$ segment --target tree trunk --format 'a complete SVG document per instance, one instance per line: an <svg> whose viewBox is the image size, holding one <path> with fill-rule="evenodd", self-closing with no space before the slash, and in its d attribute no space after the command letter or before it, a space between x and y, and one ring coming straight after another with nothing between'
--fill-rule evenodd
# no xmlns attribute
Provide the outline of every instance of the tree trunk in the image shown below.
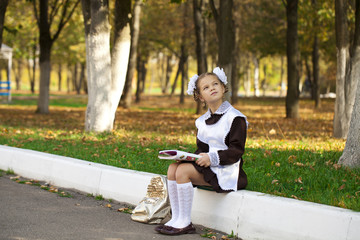
<svg viewBox="0 0 360 240"><path fill-rule="evenodd" d="M312 95L313 99L315 102L315 108L318 109L319 109L321 105L320 96L320 89L319 66L319 42L317 34L316 36L315 34L314 39L313 49L312 56L313 69L313 73L312 90Z"/></svg>
<svg viewBox="0 0 360 240"><path fill-rule="evenodd" d="M186 31L183 31L181 43L181 55L183 58L183 62L181 70L181 77L182 75L181 82L180 102L182 104L184 103L185 93L185 79L189 79L187 77L187 65L188 55L189 57L187 42L188 37ZM186 2L183 5L183 26L184 30L189 28L187 18L188 20L189 12L189 4L190 3Z"/></svg>
<svg viewBox="0 0 360 240"><path fill-rule="evenodd" d="M62 65L60 62L58 65L58 91L61 91L62 89Z"/></svg>
<svg viewBox="0 0 360 240"><path fill-rule="evenodd" d="M357 87L355 99L351 117L350 126L344 151L342 155L339 160L339 163L349 167L360 167L360 84L357 82ZM351 74L354 79L359 79L360 75L360 0L356 0L355 21L355 29L354 44L352 50L352 72Z"/></svg>
<svg viewBox="0 0 360 240"><path fill-rule="evenodd" d="M61 31L67 22L68 22L80 0L77 0L71 7L69 3L63 5L59 2L55 2L50 15L48 13L48 0L40 0L39 17L37 10L37 1L33 1L34 10L35 14L38 24L40 32L39 42L40 44L40 84L39 93L38 104L36 112L44 114L49 112L49 90L50 80L51 64L50 60L51 56L51 49L54 42L58 37ZM52 37L49 30L55 28L51 26L57 12L61 12L58 21L58 25L55 33ZM55 7L58 11L53 11ZM58 9L62 8L61 11Z"/></svg>
<svg viewBox="0 0 360 240"><path fill-rule="evenodd" d="M72 76L73 87L73 91L78 91L79 87L78 69L78 65L76 62L74 65L73 75L72 73L73 78Z"/></svg>
<svg viewBox="0 0 360 240"><path fill-rule="evenodd" d="M313 72L312 91L312 97L315 102L315 109L319 109L321 104L320 95L320 89L319 68L319 42L317 30L319 28L318 19L317 13L314 20L313 24L316 29L314 35L314 39L312 55L313 68ZM318 12L317 2L316 0L312 0L312 4L313 6L315 11Z"/></svg>
<svg viewBox="0 0 360 240"><path fill-rule="evenodd" d="M228 86L229 92L225 94L226 100L231 101L230 97L232 92L231 85L232 87L231 81L232 71L233 53L235 46L235 37L233 17L233 0L221 0L219 10L218 12L215 7L214 0L210 0L210 4L216 23L216 31L219 42L218 57L218 66L224 68L225 73L228 77Z"/></svg>
<svg viewBox="0 0 360 240"><path fill-rule="evenodd" d="M134 4L134 11L132 21L131 36L131 40L130 55L129 57L127 71L125 85L122 98L121 99L121 104L122 106L127 108L131 106L132 98L132 82L136 66L137 50L138 43L139 39L140 29L140 21L141 9L142 1L140 0L136 0ZM129 1L130 7L130 12L131 10L131 1Z"/></svg>
<svg viewBox="0 0 360 240"><path fill-rule="evenodd" d="M29 59L28 62L28 69L30 84L31 92L34 93L35 93L35 77L37 61L35 60L37 59L36 56L36 38L34 38L34 45L32 47L31 51L30 56L32 56L32 59ZM32 68L30 63L31 61L29 60L32 60Z"/></svg>
<svg viewBox="0 0 360 240"><path fill-rule="evenodd" d="M88 80L88 101L85 119L85 130L97 132L111 131L113 127L116 111L124 85L130 47L130 42L129 19L128 20L129 10L128 5L130 0L125 3L118 0L115 4L116 11L115 20L116 24L112 60L110 57L110 35L109 12L108 1L86 0L82 0L86 39L87 66ZM121 29L117 28L122 25Z"/></svg>
<svg viewBox="0 0 360 240"><path fill-rule="evenodd" d="M263 70L264 77L261 83L261 88L263 92L263 96L264 98L266 94L267 82L266 84L267 80L267 65L265 64L264 63Z"/></svg>
<svg viewBox="0 0 360 240"><path fill-rule="evenodd" d="M347 1L343 0L335 0L335 13L336 17L335 19L336 35L337 57L336 91L335 111L334 118L334 137L339 138L346 138L349 130L350 121L355 99L356 88L359 76L359 59L360 55L359 50L360 21L359 16L359 0L356 1L355 24L355 32L354 37L353 46L350 50L350 44L347 17Z"/></svg>
<svg viewBox="0 0 360 240"><path fill-rule="evenodd" d="M85 83L84 84L85 80L85 64L83 63L80 64L81 69L79 79L79 88L77 90L77 94L81 94L81 89L82 87ZM83 88L84 90L84 87Z"/></svg>
<svg viewBox="0 0 360 240"><path fill-rule="evenodd" d="M249 56L246 56L245 74L244 86L245 92L245 96L248 97L250 96L251 86L251 72L250 65Z"/></svg>
<svg viewBox="0 0 360 240"><path fill-rule="evenodd" d="M51 62L51 52L52 42L50 34L50 25L48 21L48 1L44 0L40 0L40 15L39 19L40 37L40 74L39 91L39 95L37 107L36 113L46 114L49 113L49 88L50 82Z"/></svg>
<svg viewBox="0 0 360 240"><path fill-rule="evenodd" d="M166 93L168 93L169 88L170 84L170 80L173 66L172 65L171 63L172 59L172 55L168 55L167 57L166 55L166 63L165 78L165 82L163 91L164 95Z"/></svg>
<svg viewBox="0 0 360 240"><path fill-rule="evenodd" d="M194 20L196 39L196 47L197 63L198 75L207 72L207 54L206 31L206 19L203 14L204 10L204 0L193 0L193 8ZM196 114L200 114L201 112L201 102L198 101L197 104L196 110Z"/></svg>
<svg viewBox="0 0 360 240"><path fill-rule="evenodd" d="M312 99L314 100L313 89L313 74L311 70L309 65L308 56L305 56L304 59L305 64L306 76L305 82L302 87L302 91L307 90L305 91L310 90L311 98ZM307 89L307 85L308 87L309 85L307 82L309 82L310 83L310 89Z"/></svg>
<svg viewBox="0 0 360 240"><path fill-rule="evenodd" d="M260 74L259 65L259 60L258 58L254 56L253 58L254 66L254 95L255 97L259 97L260 93L259 88L259 72Z"/></svg>
<svg viewBox="0 0 360 240"><path fill-rule="evenodd" d="M98 132L109 131L113 128L113 121L108 120L112 114L110 110L110 98L109 94L111 89L111 70L110 47L110 29L108 16L109 14L108 1L83 0L83 7L89 14L90 19L83 18L85 23L89 21L91 22L89 32L88 40L86 48L88 53L87 60L89 60L88 65L90 72L88 80L89 93L85 123L85 130Z"/></svg>
<svg viewBox="0 0 360 240"><path fill-rule="evenodd" d="M141 98L141 86L142 72L142 67L143 69L141 57L138 54L137 58L137 62L136 66L137 72L137 84L135 96L135 102L138 103L140 102Z"/></svg>
<svg viewBox="0 0 360 240"><path fill-rule="evenodd" d="M23 71L23 60L21 59L16 60L18 61L14 61L14 69L13 67L15 77L16 89L19 90L21 89L21 82Z"/></svg>
<svg viewBox="0 0 360 240"><path fill-rule="evenodd" d="M72 73L73 74L71 70L71 65L69 64L67 64L67 70L66 68L67 74L66 83L67 89L67 93L70 93L71 91Z"/></svg>
<svg viewBox="0 0 360 240"><path fill-rule="evenodd" d="M8 7L9 0L1 0L0 3L0 48L1 50L2 40L3 32L3 28L5 20L5 16L7 5Z"/></svg>
<svg viewBox="0 0 360 240"><path fill-rule="evenodd" d="M281 67L280 72L280 91L279 96L281 97L283 96L283 92L285 92L286 86L285 88L284 76L283 78L284 74L284 69L283 64L284 66L284 60L282 55L281 58L281 65L280 69Z"/></svg>
<svg viewBox="0 0 360 240"><path fill-rule="evenodd" d="M239 75L238 77L239 68L240 56L238 53L237 56L234 56L232 65L233 67L231 79L232 88L231 101L234 105L235 104L238 102L239 79ZM237 50L236 52L238 52Z"/></svg>
<svg viewBox="0 0 360 240"><path fill-rule="evenodd" d="M360 84L358 84L356 94L355 102L354 107L352 113L349 131L347 138L346 144L342 155L339 160L339 164L341 164L350 167L354 167L359 168L360 166Z"/></svg>
<svg viewBox="0 0 360 240"><path fill-rule="evenodd" d="M288 80L288 86L286 98L286 118L299 118L299 85L298 62L298 33L297 29L298 21L298 15L297 11L298 7L298 0L288 0L286 8L287 16L287 64L288 72L287 70Z"/></svg>

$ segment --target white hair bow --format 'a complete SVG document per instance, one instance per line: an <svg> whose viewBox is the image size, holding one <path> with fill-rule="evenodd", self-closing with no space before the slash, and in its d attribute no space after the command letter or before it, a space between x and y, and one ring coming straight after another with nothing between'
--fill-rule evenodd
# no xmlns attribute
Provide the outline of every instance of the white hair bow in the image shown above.
<svg viewBox="0 0 360 240"><path fill-rule="evenodd" d="M188 95L193 95L196 88L196 82L199 76L196 73L194 76L190 78L190 80L188 84L188 89L187 91ZM223 82L226 86L227 82L227 78L225 73L223 69L223 68L216 67L213 71L214 74L217 75L217 76L221 82Z"/></svg>

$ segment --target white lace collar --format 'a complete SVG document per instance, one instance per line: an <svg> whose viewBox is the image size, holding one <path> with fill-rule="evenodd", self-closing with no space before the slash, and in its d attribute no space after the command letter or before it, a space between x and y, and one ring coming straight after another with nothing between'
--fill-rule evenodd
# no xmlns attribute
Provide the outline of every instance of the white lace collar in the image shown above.
<svg viewBox="0 0 360 240"><path fill-rule="evenodd" d="M222 115L228 111L231 107L231 105L228 101L224 101L221 105L215 112L214 114L217 114ZM211 117L211 112L209 108L208 110L205 114L205 120L206 120Z"/></svg>

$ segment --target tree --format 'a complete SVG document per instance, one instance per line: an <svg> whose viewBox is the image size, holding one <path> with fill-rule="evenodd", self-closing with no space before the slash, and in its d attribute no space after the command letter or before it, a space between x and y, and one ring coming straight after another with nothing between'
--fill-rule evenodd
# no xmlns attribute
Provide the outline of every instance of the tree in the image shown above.
<svg viewBox="0 0 360 240"><path fill-rule="evenodd" d="M207 57L206 34L206 19L204 16L204 0L193 0L193 13L195 30L196 40L196 47L197 65L198 75L203 74L201 73L207 72ZM201 103L198 101L197 103L196 114L199 114L201 111Z"/></svg>
<svg viewBox="0 0 360 240"><path fill-rule="evenodd" d="M349 130L346 143L345 148L342 155L339 160L340 164L351 167L360 167L360 84L358 83L352 112ZM360 0L356 0L355 19L355 33L353 50L352 69L353 72L351 73L357 80L360 76L360 22Z"/></svg>
<svg viewBox="0 0 360 240"><path fill-rule="evenodd" d="M115 3L115 31L112 52L110 55L110 34L109 11L109 5L107 0L98 1L96 0L82 0L82 6L84 19L87 63L88 83L88 101L85 119L85 130L97 132L112 131L116 112L124 85L129 56L130 46L130 20L129 16L131 12L131 0L123 1L117 0Z"/></svg>
<svg viewBox="0 0 360 240"><path fill-rule="evenodd" d="M215 5L214 0L209 1L215 19L216 25L216 31L219 42L218 55L218 65L223 68L228 77L228 84L229 92L226 96L226 99L230 101L231 89L232 84L231 83L232 76L233 72L232 73L233 54L235 47L235 35L233 17L233 0L221 0L219 4L219 9L217 9Z"/></svg>
<svg viewBox="0 0 360 240"><path fill-rule="evenodd" d="M6 9L8 5L9 1L9 0L4 0L0 1L0 48L1 50L3 31L4 24Z"/></svg>
<svg viewBox="0 0 360 240"><path fill-rule="evenodd" d="M360 75L360 52L359 48L360 44L360 25L359 0L356 0L355 19L355 32L351 41L350 39L348 25L348 1L344 0L335 0L335 18L337 58L336 89L335 113L334 116L334 137L339 138L346 138L349 130L350 120L354 104L356 91L356 87L358 83Z"/></svg>
<svg viewBox="0 0 360 240"><path fill-rule="evenodd" d="M350 167L360 167L360 84L358 84L356 94L354 107L353 109L351 118L349 131L345 147L342 155L339 160L339 164ZM359 0L356 1L359 2Z"/></svg>
<svg viewBox="0 0 360 240"><path fill-rule="evenodd" d="M136 66L137 53L137 49L139 38L140 26L140 22L141 6L142 4L141 0L135 0L132 20L131 27L131 44L129 60L127 71L125 84L122 96L120 102L122 106L127 108L130 107L132 98L132 82Z"/></svg>
<svg viewBox="0 0 360 240"><path fill-rule="evenodd" d="M39 6L36 5L38 1L34 0L33 3L34 11L40 33L39 39L40 47L40 80L39 89L40 91L38 100L37 113L49 113L49 88L50 82L51 60L51 50L54 42L59 36L61 31L66 24L70 19L72 15L80 0L74 0L50 1L50 13L49 10L49 0L39 0ZM58 23L56 27L52 26L58 19ZM51 33L52 29L56 29L54 34Z"/></svg>
<svg viewBox="0 0 360 240"><path fill-rule="evenodd" d="M286 98L286 118L299 118L299 78L298 65L299 61L298 56L299 51L298 48L298 32L297 28L298 22L298 12L297 14L298 6L298 0L287 0L287 3L285 3L286 8L287 24L287 32L286 36L287 42L287 62L288 72L287 70L288 78L288 86Z"/></svg>

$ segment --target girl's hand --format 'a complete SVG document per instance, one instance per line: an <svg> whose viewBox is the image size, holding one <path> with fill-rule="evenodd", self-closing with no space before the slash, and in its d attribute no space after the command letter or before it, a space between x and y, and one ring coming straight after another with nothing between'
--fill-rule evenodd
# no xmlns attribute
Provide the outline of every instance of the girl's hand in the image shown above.
<svg viewBox="0 0 360 240"><path fill-rule="evenodd" d="M200 153L199 155L203 156L197 160L196 163L197 164L200 166L205 167L209 167L211 164L209 155L206 153Z"/></svg>

